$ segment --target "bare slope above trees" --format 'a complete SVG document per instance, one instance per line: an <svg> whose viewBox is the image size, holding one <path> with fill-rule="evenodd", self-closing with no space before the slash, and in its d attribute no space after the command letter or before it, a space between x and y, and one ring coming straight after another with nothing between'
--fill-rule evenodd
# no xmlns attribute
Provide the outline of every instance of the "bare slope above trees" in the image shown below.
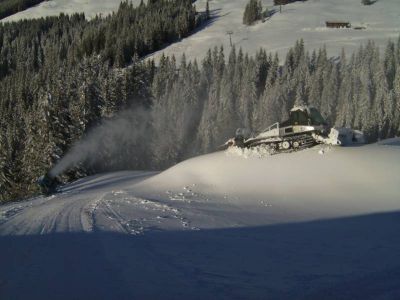
<svg viewBox="0 0 400 300"><path fill-rule="evenodd" d="M0 3L0 19L2 19L19 12L27 9L44 1L45 0L1 0Z"/></svg>
<svg viewBox="0 0 400 300"><path fill-rule="evenodd" d="M90 19L100 14L106 16L118 10L119 5L123 0L51 0L49 1L41 1L39 5L12 15L1 21L16 21L24 19L32 19L50 16L57 16L61 13L65 14L84 13L86 17L90 18ZM139 5L140 0L133 0L134 5Z"/></svg>
<svg viewBox="0 0 400 300"><path fill-rule="evenodd" d="M204 28L191 37L169 47L161 52L168 54L174 54L178 57L184 52L189 59L197 58L202 60L208 48L223 45L227 56L230 43L228 32L232 32L232 42L238 48L242 47L245 52L253 55L261 46L269 52L278 52L281 60L297 38L303 38L309 50L321 47L326 44L328 56L337 55L343 47L349 53L355 50L369 39L374 40L377 45L381 47L385 45L388 38L397 38L400 22L398 16L400 12L400 7L397 0L376 1L373 5L363 5L360 0L351 0L321 1L317 0L299 1L285 5L281 14L278 6L274 6L274 0L261 0L263 11L268 10L268 14L265 18L265 22L259 22L250 27L242 25L243 15L247 1L239 0L214 0L209 2L211 20ZM97 14L107 15L111 12L117 10L120 0L72 0L54 0L44 2L38 6L12 16L6 19L10 21L26 18L38 18L44 16L54 16L63 13L69 14L84 12L87 17L92 18ZM348 29L332 29L326 28L326 21L342 21L351 23L352 27ZM197 0L195 4L198 11L205 11L207 0ZM141 0L132 0L133 5L138 6ZM159 58L162 53L158 53L155 57ZM363 28L355 31L353 28Z"/></svg>
<svg viewBox="0 0 400 300"><path fill-rule="evenodd" d="M179 57L182 53L186 53L188 59L194 58L202 59L208 48L222 45L226 51L224 55L228 55L230 46L230 37L226 32L232 32L232 42L237 49L242 48L245 53L254 54L261 47L270 52L277 52L282 60L285 56L288 50L296 40L303 38L308 51L325 46L329 57L338 55L343 47L349 55L356 50L361 44L365 44L369 39L374 41L381 49L385 47L388 38L397 39L400 22L399 16L400 12L400 6L398 0L377 1L374 5L366 6L362 4L360 0L317 0L299 1L282 6L282 13L279 13L279 7L273 5L273 0L261 0L263 11L268 8L269 14L264 23L260 21L251 26L242 25L244 10L248 1L238 0L210 0L211 21L209 25L194 35L159 52L154 56L158 59L162 53ZM326 27L326 21L342 21L351 23L352 28L331 29ZM195 5L200 12L205 9L206 0L197 0ZM360 30L355 30L354 27L365 28Z"/></svg>

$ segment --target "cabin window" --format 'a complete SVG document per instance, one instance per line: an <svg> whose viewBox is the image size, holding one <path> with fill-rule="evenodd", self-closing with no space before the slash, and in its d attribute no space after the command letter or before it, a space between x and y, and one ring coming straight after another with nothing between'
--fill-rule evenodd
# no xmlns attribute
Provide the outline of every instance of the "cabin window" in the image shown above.
<svg viewBox="0 0 400 300"><path fill-rule="evenodd" d="M321 115L315 108L311 108L310 111L311 115L312 125L324 125L326 123L324 119Z"/></svg>
<svg viewBox="0 0 400 300"><path fill-rule="evenodd" d="M302 111L298 110L300 111L295 111L291 112L291 115L292 125L308 125L308 119L306 113L303 111Z"/></svg>
<svg viewBox="0 0 400 300"><path fill-rule="evenodd" d="M285 128L285 133L292 133L293 132L293 128L291 127L287 128Z"/></svg>

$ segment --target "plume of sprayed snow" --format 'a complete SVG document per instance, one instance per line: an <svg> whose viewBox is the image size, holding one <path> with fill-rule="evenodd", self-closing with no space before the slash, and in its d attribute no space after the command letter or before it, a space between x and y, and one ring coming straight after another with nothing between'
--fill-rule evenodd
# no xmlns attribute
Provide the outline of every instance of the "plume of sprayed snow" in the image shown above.
<svg viewBox="0 0 400 300"><path fill-rule="evenodd" d="M107 153L111 156L117 153L127 144L134 142L139 138L144 137L148 130L147 123L143 121L148 112L141 110L128 110L121 113L115 118L109 120L105 120L98 126L89 131L87 135L81 140L74 144L67 154L49 171L50 175L54 177L58 176L66 170L75 166L82 162L88 162L89 164L98 163L102 157L102 153Z"/></svg>
<svg viewBox="0 0 400 300"><path fill-rule="evenodd" d="M271 155L270 151L267 147L263 146L255 146L257 147L247 148L233 147L229 147L225 152L227 156L231 157L232 156L238 156L246 159L253 158L263 158Z"/></svg>

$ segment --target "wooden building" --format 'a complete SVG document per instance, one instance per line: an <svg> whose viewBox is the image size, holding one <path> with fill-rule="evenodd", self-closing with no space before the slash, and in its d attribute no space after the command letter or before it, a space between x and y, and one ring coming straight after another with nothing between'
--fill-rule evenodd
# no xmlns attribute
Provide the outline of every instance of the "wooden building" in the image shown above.
<svg viewBox="0 0 400 300"><path fill-rule="evenodd" d="M351 26L350 22L336 21L326 21L326 27L331 28L350 28Z"/></svg>
<svg viewBox="0 0 400 300"><path fill-rule="evenodd" d="M293 2L300 1L298 0L274 0L274 5L285 5Z"/></svg>

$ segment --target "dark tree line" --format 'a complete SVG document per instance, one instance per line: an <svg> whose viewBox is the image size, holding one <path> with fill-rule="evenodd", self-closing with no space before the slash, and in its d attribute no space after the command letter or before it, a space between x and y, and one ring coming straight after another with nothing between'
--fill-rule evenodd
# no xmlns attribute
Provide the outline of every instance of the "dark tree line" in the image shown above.
<svg viewBox="0 0 400 300"><path fill-rule="evenodd" d="M22 11L40 3L44 1L45 0L0 0L0 19L2 19L21 11Z"/></svg>
<svg viewBox="0 0 400 300"><path fill-rule="evenodd" d="M196 25L196 11L190 0L158 0L150 1L146 6L143 2L137 7L133 7L132 3L126 1L121 3L117 12L105 18L97 17L90 21L86 20L84 14L76 14L69 16L62 14L58 17L50 17L33 20L25 20L14 23L0 24L0 79L22 68L26 68L30 71L40 72L49 61L51 65L65 63L69 65L76 64L85 57L97 55L111 66L122 67L131 62L134 55L141 57L161 48L167 44L189 35Z"/></svg>
<svg viewBox="0 0 400 300"><path fill-rule="evenodd" d="M167 166L190 156L213 151L240 127L246 127L256 133L274 123L286 119L291 108L296 104L309 104L317 107L332 126L348 127L363 130L369 142L394 136L400 133L400 40L396 43L389 41L385 51L382 55L372 41L347 58L343 52L340 57L333 59L328 57L324 48L310 54L306 52L302 41L297 42L294 48L289 51L282 66L279 61L277 55L273 56L260 50L253 58L233 48L227 60L221 48L209 51L200 68L196 62L187 63L184 58L179 66L179 73L175 74L175 59L163 58L153 80L153 113L158 116L157 111L166 111L165 120L161 121L158 117L153 120L156 134L160 136L169 136L166 140L156 140L157 147L153 147L156 159L161 162L161 166Z"/></svg>
<svg viewBox="0 0 400 300"><path fill-rule="evenodd" d="M119 110L132 106L147 106L149 86L147 72L151 73L152 66L144 72L138 62L141 57L161 48L165 45L188 35L197 24L198 19L191 0L152 0L147 4L141 3L137 8L127 1L122 2L117 12L105 18L97 17L90 21L86 21L84 14L65 15L0 24L0 199L10 199L30 194L35 191L35 177L60 158L72 144L99 123L100 118L110 118ZM118 68L132 65L125 72Z"/></svg>
<svg viewBox="0 0 400 300"><path fill-rule="evenodd" d="M110 138L105 136L96 147L96 161L90 157L61 176L65 181L96 172L124 169L162 169L191 156L212 151L234 134L236 127L245 127L258 132L272 123L286 118L293 104L308 103L317 107L332 125L347 126L363 130L371 142L399 134L400 120L400 41L388 43L383 54L371 41L349 57L342 53L338 59L328 58L325 49L307 53L301 40L289 51L284 62L280 63L278 57L261 50L253 57L234 48L226 58L223 49L211 49L201 62L187 61L184 55L178 63L174 57L161 57L157 67L151 60L141 61L139 52L134 52L128 67L119 68L116 57L106 55L118 47L95 47L86 53L83 44L84 37L99 26L89 27L91 22L105 22L122 16L117 13L103 21L99 18L87 23L82 16L50 18L0 27L1 58L0 103L0 200L11 200L37 193L35 181L71 149L73 144L89 135L91 130L106 120L118 123L120 112L124 111L124 130Z"/></svg>

